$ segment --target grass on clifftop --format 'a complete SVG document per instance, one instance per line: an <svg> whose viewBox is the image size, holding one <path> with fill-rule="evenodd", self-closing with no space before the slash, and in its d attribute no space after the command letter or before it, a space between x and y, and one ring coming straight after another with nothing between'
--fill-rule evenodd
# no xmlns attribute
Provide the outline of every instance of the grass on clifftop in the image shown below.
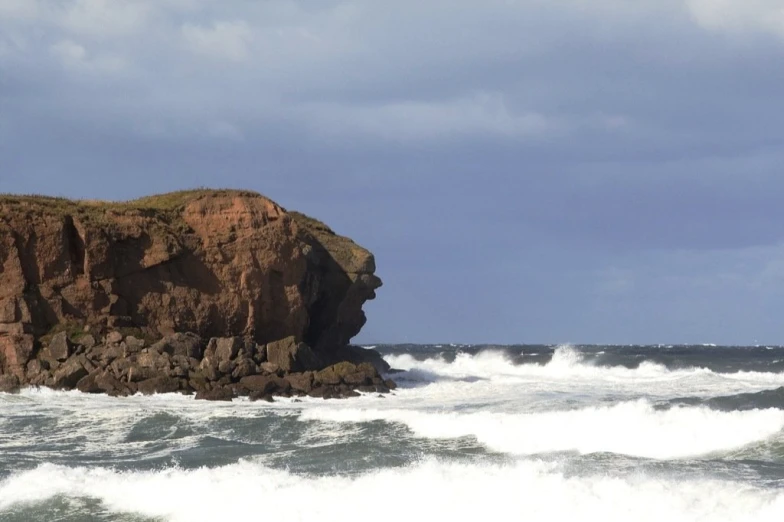
<svg viewBox="0 0 784 522"><path fill-rule="evenodd" d="M133 200L125 201L78 200L42 195L34 195L0 194L0 207L4 206L21 210L32 211L41 215L73 215L94 223L103 223L107 212L115 212L119 213L131 211L164 213L173 215L176 222L176 214L190 202L201 198L234 196L247 197L266 197L255 191L232 189L199 188L147 196ZM288 211L292 218L323 240L335 235L330 227L318 220L296 211Z"/></svg>
<svg viewBox="0 0 784 522"><path fill-rule="evenodd" d="M251 191L228 189L215 189L199 188L148 196L133 200L123 202L94 200L75 200L59 197L40 195L30 195L0 194L0 205L6 205L12 207L25 207L29 209L40 208L51 214L76 214L87 217L96 217L110 211L120 212L132 210L145 211L172 211L184 208L189 202L206 197L236 196L251 197L263 197L260 193Z"/></svg>

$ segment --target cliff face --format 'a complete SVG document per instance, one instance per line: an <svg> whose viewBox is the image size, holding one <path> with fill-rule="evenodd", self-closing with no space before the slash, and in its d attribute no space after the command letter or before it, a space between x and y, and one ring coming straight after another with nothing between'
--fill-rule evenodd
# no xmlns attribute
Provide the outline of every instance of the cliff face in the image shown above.
<svg viewBox="0 0 784 522"><path fill-rule="evenodd" d="M75 202L51 198L0 196L0 372L24 378L25 366L40 349L40 340L57 328L97 334L126 327L154 339L177 332L193 332L204 338L240 336L262 344L290 337L305 343L326 360L345 346L364 324L363 302L374 298L381 281L374 275L375 265L372 254L345 237L338 236L325 225L303 215L287 211L269 199L254 193L234 191L194 191L157 196L127 203Z"/></svg>

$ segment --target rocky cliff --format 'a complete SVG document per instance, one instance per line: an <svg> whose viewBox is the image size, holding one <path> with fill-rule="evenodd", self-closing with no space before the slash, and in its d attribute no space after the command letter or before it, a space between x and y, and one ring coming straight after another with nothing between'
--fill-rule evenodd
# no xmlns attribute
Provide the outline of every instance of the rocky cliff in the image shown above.
<svg viewBox="0 0 784 522"><path fill-rule="evenodd" d="M124 343L127 336L146 345L145 352L157 342L188 331L204 341L198 355L204 358L210 338L236 338L239 346L254 345L246 354L259 365L259 352L270 343L286 341L290 346L307 346L310 371L344 359L348 342L365 324L362 303L373 298L382 281L374 275L374 259L371 253L312 218L288 211L263 196L251 192L198 190L150 197L126 203L71 201L57 198L0 196L0 374L24 384L39 379L49 386L62 360L53 357L49 345L57 335L77 347L81 336L90 339L80 350L98 352ZM42 362L49 377L37 377ZM92 371L107 370L93 360Z"/></svg>

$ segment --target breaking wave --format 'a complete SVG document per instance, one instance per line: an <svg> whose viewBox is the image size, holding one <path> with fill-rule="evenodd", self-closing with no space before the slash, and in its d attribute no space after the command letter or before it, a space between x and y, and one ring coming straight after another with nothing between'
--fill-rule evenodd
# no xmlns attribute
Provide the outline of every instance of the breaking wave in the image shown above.
<svg viewBox="0 0 784 522"><path fill-rule="evenodd" d="M730 394L760 391L775 387L784 386L784 373L751 371L737 371L729 373L722 373L699 367L676 369L669 369L665 365L643 360L634 369L623 366L603 366L587 360L583 353L571 346L561 346L555 350L550 360L544 363L517 363L503 351L485 350L475 354L458 353L451 362L437 356L421 360L409 354L389 355L385 358L393 368L404 371L394 377L405 384L423 384L452 381L461 382L491 381L501 385L506 384L525 385L543 388L553 385L564 385L570 388L585 387L610 389L615 392L631 391L644 389L647 395L707 395Z"/></svg>
<svg viewBox="0 0 784 522"><path fill-rule="evenodd" d="M427 460L402 468L388 468L353 477L342 476L314 477L297 475L245 461L223 467L188 470L173 468L151 472L120 473L106 468L65 467L48 464L12 476L0 483L0 516L43 517L59 497L96 499L107 513L128 513L175 522L244 519L249 516L267 519L343 521L348 517L374 516L380 510L411 520L480 520L484 519L641 521L690 520L779 522L784 514L784 492L722 480L690 480L641 474L621 478L604 475L565 476L556 465L527 460L508 465L460 464Z"/></svg>
<svg viewBox="0 0 784 522"><path fill-rule="evenodd" d="M665 410L657 410L647 401L642 400L603 407L591 407L575 410L528 413L511 413L482 411L465 413L450 411L433 412L401 409L334 407L318 407L304 410L300 419L350 423L367 422L380 420L405 424L417 436L431 438L474 437L491 450L517 455L531 455L555 452L576 452L582 454L603 452L658 459L695 457L733 450L776 436L784 427L784 410L773 409L738 412L722 412L703 407L675 407Z"/></svg>

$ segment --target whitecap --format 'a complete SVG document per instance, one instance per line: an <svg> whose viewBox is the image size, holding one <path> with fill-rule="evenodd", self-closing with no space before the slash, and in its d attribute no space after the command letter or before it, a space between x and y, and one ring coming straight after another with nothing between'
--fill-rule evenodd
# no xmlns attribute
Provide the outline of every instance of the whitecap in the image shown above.
<svg viewBox="0 0 784 522"><path fill-rule="evenodd" d="M305 408L300 419L348 423L382 420L404 424L417 436L435 439L474 437L489 449L514 455L531 455L555 452L576 452L582 454L603 452L658 459L697 457L732 450L776 436L784 427L784 411L776 409L729 412L716 411L705 407L679 407L656 411L648 401L640 400L601 407L597 406L571 410L532 413L430 411L394 408L329 406Z"/></svg>
<svg viewBox="0 0 784 522"><path fill-rule="evenodd" d="M34 504L59 496L98 499L110 512L131 513L177 522L190 522L255 518L296 520L345 521L347 513L372 514L384 513L383 517L413 520L523 520L528 521L583 520L658 522L663 520L729 522L777 522L784 517L784 492L722 480L692 480L641 474L625 477L598 475L565 476L556 465L533 461L523 461L507 465L461 464L428 460L405 467L383 469L356 477L334 476L318 477L297 475L246 461L222 467L183 470L176 468L145 472L122 472L101 468L72 468L48 464L16 474L0 482L0 513L27 503Z"/></svg>

